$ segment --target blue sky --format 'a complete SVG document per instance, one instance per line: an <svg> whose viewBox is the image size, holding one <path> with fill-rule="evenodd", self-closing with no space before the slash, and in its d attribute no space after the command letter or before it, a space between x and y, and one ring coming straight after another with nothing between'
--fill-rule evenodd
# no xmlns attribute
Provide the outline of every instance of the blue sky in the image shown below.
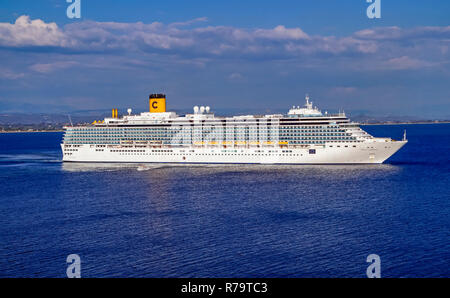
<svg viewBox="0 0 450 298"><path fill-rule="evenodd" d="M306 92L322 109L335 110L342 108L355 114L414 116L429 118L450 118L450 1L381 0L382 19L368 19L365 12L368 5L365 0L265 1L185 1L157 1L81 0L82 19L69 19L66 15L66 0L29 1L19 0L12 1L0 0L0 112L67 112L78 110L121 108L133 107L136 111L146 109L148 93L165 92L168 97L168 108L187 111L194 105L208 104L216 111L282 112L294 105L302 104Z"/></svg>

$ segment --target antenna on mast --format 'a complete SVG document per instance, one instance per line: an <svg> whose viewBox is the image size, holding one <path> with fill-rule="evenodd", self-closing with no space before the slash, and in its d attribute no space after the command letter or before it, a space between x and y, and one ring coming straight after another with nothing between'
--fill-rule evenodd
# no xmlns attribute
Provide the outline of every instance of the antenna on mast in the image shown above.
<svg viewBox="0 0 450 298"><path fill-rule="evenodd" d="M312 106L312 102L309 102L310 96L309 98L309 94L305 94L307 95L305 96L306 102L305 106L307 109L311 109L313 108Z"/></svg>

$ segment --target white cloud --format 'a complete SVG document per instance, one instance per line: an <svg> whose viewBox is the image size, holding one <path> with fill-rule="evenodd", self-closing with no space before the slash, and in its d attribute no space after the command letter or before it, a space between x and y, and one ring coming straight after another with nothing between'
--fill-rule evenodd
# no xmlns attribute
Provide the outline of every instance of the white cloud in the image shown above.
<svg viewBox="0 0 450 298"><path fill-rule="evenodd" d="M243 78L242 74L238 73L233 73L231 74L227 77L231 80L239 80L243 79Z"/></svg>
<svg viewBox="0 0 450 298"><path fill-rule="evenodd" d="M325 66L329 63L348 63L352 57L352 65L363 65L377 69L396 69L417 68L438 65L440 61L449 61L450 27L420 27L409 29L404 29L397 27L387 27L366 29L344 37L309 35L300 28L290 28L280 25L270 29L255 28L249 29L221 26L205 26L206 17L183 22L165 24L158 22L147 24L140 22L133 23L99 22L88 21L72 23L61 28L56 23L47 23L41 20L32 20L27 16L20 16L14 24L0 22L0 46L13 49L22 48L32 51L40 52L42 47L50 47L49 51L55 51L65 54L119 53L124 54L133 54L143 57L147 55L167 55L168 59L213 61L219 59L235 59L251 61L292 60L303 66L310 61L318 61ZM41 64L37 63L30 69L43 73L72 66L66 63Z"/></svg>
<svg viewBox="0 0 450 298"><path fill-rule="evenodd" d="M9 69L1 68L0 69L0 78L4 79L8 79L12 80L21 78L25 76L26 75L22 72L16 72Z"/></svg>
<svg viewBox="0 0 450 298"><path fill-rule="evenodd" d="M203 22L207 22L208 20L208 18L206 17L201 17L199 18L195 18L195 19L184 22L179 22L171 23L170 26L173 27L187 26L192 25L196 23Z"/></svg>
<svg viewBox="0 0 450 298"><path fill-rule="evenodd" d="M39 63L31 65L30 68L32 70L41 73L48 73L67 68L78 64L77 62L73 61L57 61L59 62L47 63Z"/></svg>
<svg viewBox="0 0 450 298"><path fill-rule="evenodd" d="M34 20L30 20L29 16L22 16L18 17L14 24L4 23L0 23L0 45L7 47L36 46L63 46L65 35L58 27L56 23L46 23L40 19Z"/></svg>
<svg viewBox="0 0 450 298"><path fill-rule="evenodd" d="M333 94L347 95L355 93L357 90L357 88L356 87L346 86L339 86L331 89L330 93Z"/></svg>
<svg viewBox="0 0 450 298"><path fill-rule="evenodd" d="M272 29L266 30L268 29L259 29L255 30L253 35L260 38L265 38L275 40L292 40L309 39L309 37L302 29L298 28L285 28L284 26L280 25Z"/></svg>
<svg viewBox="0 0 450 298"><path fill-rule="evenodd" d="M187 29L180 29L180 27L206 21L206 18L201 18L182 23L174 23L167 25L156 22L148 24L140 23L95 22L89 21L70 24L61 29L54 23L46 23L41 20L32 20L27 16L20 16L14 24L0 23L0 44L6 47L33 47L50 46L59 47L63 50L70 51L102 52L119 50L126 51L140 51L149 52L163 50L171 53L175 52L198 56L212 55L217 56L224 56L245 54L281 57L319 52L339 53L345 51L366 51L366 41L359 41L352 39L343 39L323 37L316 37L312 38L300 28L290 28L280 25L272 29L255 29L251 30L224 26L210 26Z"/></svg>
<svg viewBox="0 0 450 298"><path fill-rule="evenodd" d="M389 60L385 62L384 67L385 68L397 70L410 69L416 69L420 68L433 66L433 63L417 59L411 58L407 56L400 56L402 57L397 57L390 59Z"/></svg>
<svg viewBox="0 0 450 298"><path fill-rule="evenodd" d="M422 39L445 38L450 38L450 26L439 27L435 26L428 26L418 27L407 29L403 29L396 26L390 27L382 27L370 29L366 29L359 31L355 33L355 37L362 39L381 40L393 40L416 39Z"/></svg>

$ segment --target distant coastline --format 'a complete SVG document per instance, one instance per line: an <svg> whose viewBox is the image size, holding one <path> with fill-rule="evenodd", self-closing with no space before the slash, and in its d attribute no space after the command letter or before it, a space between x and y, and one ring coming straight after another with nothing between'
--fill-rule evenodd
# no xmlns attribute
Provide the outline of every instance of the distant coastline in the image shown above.
<svg viewBox="0 0 450 298"><path fill-rule="evenodd" d="M49 132L64 132L64 130L30 130L11 130L7 131L0 131L0 133L32 133Z"/></svg>
<svg viewBox="0 0 450 298"><path fill-rule="evenodd" d="M407 125L426 124L449 124L450 122L450 121L419 121L415 122L389 122L371 123L361 123L359 124L365 126L374 125Z"/></svg>

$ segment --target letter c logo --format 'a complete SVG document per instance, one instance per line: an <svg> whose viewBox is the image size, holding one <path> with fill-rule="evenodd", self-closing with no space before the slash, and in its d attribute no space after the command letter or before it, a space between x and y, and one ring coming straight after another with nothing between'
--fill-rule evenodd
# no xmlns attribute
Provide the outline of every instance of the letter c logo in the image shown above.
<svg viewBox="0 0 450 298"><path fill-rule="evenodd" d="M157 106L157 101L153 101L152 103L152 107L155 109L159 108Z"/></svg>

